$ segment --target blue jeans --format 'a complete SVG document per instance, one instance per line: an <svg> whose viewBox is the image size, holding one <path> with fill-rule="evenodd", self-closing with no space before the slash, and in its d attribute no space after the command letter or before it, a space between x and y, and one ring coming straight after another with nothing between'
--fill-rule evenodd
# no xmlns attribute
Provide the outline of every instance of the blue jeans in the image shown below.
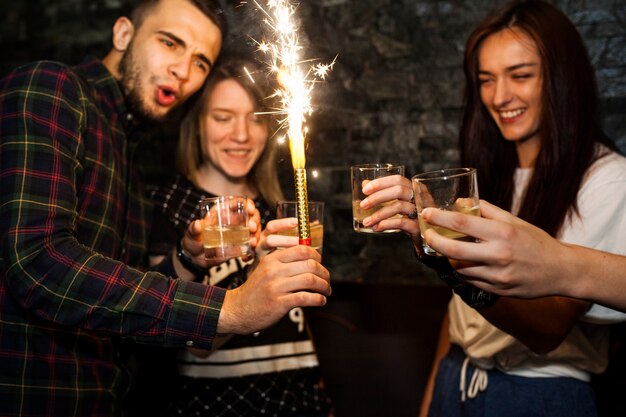
<svg viewBox="0 0 626 417"><path fill-rule="evenodd" d="M473 399L467 398L461 403L460 374L465 355L460 347L452 345L449 353L440 363L436 378L432 401L429 410L429 417L589 417L597 417L594 392L588 383L567 377L544 378L531 378L508 375L496 370L488 370L488 384L486 390L477 394ZM469 383L475 368L469 363L466 372L466 382Z"/></svg>

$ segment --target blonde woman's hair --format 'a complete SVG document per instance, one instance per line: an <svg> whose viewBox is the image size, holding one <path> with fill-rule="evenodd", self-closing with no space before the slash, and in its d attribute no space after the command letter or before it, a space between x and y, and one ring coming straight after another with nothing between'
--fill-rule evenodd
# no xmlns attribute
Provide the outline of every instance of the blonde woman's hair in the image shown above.
<svg viewBox="0 0 626 417"><path fill-rule="evenodd" d="M222 56L218 61L202 89L195 98L181 123L177 154L177 167L180 173L188 178L193 182L195 174L203 162L203 155L200 141L205 140L201 120L207 109L209 98L216 85L225 80L234 80L248 93L254 103L255 111L259 113L266 126L269 136L264 149L261 155L252 168L247 178L265 200L271 207L275 206L276 201L284 199L278 178L276 157L277 153L277 142L271 137L276 127L276 121L266 113L273 108L271 96L273 92L271 80L261 66L254 61L236 56Z"/></svg>

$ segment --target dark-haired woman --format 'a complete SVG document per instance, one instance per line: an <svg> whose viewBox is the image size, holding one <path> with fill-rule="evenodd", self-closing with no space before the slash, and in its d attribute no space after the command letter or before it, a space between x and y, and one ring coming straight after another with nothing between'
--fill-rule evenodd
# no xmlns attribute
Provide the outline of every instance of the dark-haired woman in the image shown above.
<svg viewBox="0 0 626 417"><path fill-rule="evenodd" d="M615 253L626 254L624 209L626 202L626 159L617 152L600 128L594 74L583 42L575 27L561 11L544 1L516 1L507 4L489 15L470 36L466 47L464 69L466 77L465 104L460 138L462 165L478 168L480 196L519 216L563 241ZM456 291L448 307L447 331L442 331L438 360L434 390L427 392L423 409L433 416L596 416L594 394L589 384L590 374L602 372L607 365L608 327L598 322L609 322L613 316L612 311L581 300L559 297L525 300L492 296L467 285L454 270L438 265L439 273ZM388 217L397 213L411 214L415 208L410 201L412 194L408 179L389 178L372 182L363 190L371 195L363 204L365 208L396 198L401 200L363 222L378 229L401 228L419 240L419 226L410 218L396 219Z"/></svg>

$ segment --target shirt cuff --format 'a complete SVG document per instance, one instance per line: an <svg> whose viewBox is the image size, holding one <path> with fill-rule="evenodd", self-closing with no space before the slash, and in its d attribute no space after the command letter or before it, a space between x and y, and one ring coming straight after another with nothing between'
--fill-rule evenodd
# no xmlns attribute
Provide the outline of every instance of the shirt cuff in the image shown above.
<svg viewBox="0 0 626 417"><path fill-rule="evenodd" d="M210 349L216 334L218 320L224 299L226 290L215 286L209 286L198 283L178 280L178 285L173 300L165 334L165 346L180 346L195 347L203 349Z"/></svg>

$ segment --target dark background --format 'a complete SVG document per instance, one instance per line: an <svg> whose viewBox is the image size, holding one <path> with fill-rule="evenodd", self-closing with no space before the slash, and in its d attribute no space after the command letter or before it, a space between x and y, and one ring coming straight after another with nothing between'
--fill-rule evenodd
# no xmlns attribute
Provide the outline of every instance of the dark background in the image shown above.
<svg viewBox="0 0 626 417"><path fill-rule="evenodd" d="M334 292L326 308L309 312L329 390L334 397L337 417L358 416L416 416L449 291L415 260L408 239L401 235L369 236L353 233L351 223L349 165L356 163L400 161L406 165L408 177L422 171L457 165L458 161L457 141L463 80L461 66L464 43L472 29L498 1L472 0L302 0L296 12L302 23L301 36L306 56L327 63L337 57L337 62L326 81L317 85L313 97L315 111L309 119L307 164L310 198L326 201L324 263L332 273ZM5 0L0 3L0 76L19 64L42 58L78 64L86 54L102 57L110 49L110 29L116 17L126 12L132 0ZM626 151L626 1L561 0L554 2L574 21L586 42L596 70L604 113L603 122L607 133ZM252 51L255 39L262 39L264 28L251 4L240 6L238 1L226 0L222 2L230 24L230 34L225 41L225 48ZM172 168L171 156L176 139L175 122L156 131L153 139L142 144L141 165L148 183L160 183ZM286 195L293 197L293 179L288 149L283 145L279 166ZM599 398L626 391L626 385L613 376L602 388ZM613 415L626 415L623 407Z"/></svg>

